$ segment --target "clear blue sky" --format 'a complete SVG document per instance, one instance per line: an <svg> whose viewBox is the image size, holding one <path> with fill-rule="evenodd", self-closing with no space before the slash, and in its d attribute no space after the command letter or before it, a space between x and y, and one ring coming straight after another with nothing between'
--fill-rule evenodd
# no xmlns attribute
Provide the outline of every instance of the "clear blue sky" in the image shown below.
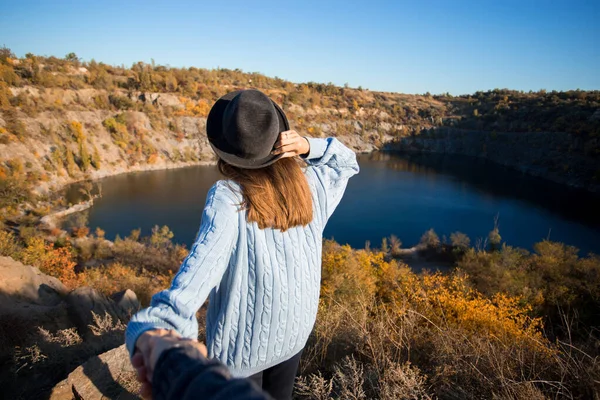
<svg viewBox="0 0 600 400"><path fill-rule="evenodd" d="M175 67L234 68L276 76L296 82L330 82L375 90L411 93L444 93L460 94L496 88L536 90L600 89L600 1L507 0L451 1L311 1L160 1L54 1L0 0L0 42L21 56L27 53L61 56L73 51L83 59L128 66L137 61L150 61Z"/></svg>

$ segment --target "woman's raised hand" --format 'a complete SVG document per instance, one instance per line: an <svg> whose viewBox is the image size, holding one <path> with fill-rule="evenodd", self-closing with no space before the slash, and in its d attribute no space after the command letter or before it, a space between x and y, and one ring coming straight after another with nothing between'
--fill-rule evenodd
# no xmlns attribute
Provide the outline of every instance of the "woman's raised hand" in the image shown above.
<svg viewBox="0 0 600 400"><path fill-rule="evenodd" d="M282 158L297 156L304 156L308 154L310 150L310 145L307 139L301 136L296 132L292 130L281 132L275 144L272 154L283 154Z"/></svg>

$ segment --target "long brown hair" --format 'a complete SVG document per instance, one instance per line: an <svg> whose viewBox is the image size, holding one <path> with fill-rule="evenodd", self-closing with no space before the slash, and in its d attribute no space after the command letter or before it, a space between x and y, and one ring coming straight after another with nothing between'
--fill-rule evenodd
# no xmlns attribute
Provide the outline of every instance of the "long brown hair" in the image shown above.
<svg viewBox="0 0 600 400"><path fill-rule="evenodd" d="M266 167L258 169L244 169L233 166L219 159L218 164L219 171L227 178L234 181L240 185L244 200L242 206L247 212L247 222L257 222L260 229L275 228L284 231L295 226L308 224L313 218L313 212L311 192L308 183L300 165L300 161L294 157L292 158L284 158Z"/></svg>

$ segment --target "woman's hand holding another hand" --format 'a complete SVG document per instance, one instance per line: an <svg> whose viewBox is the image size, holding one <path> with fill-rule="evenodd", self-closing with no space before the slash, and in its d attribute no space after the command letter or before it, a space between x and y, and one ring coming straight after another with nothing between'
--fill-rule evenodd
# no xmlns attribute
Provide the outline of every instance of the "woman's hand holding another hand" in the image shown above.
<svg viewBox="0 0 600 400"><path fill-rule="evenodd" d="M136 370L138 381L142 383L141 393L144 398L151 398L152 392L152 378L156 364L162 353L170 348L184 346L192 346L201 354L205 357L207 356L207 350L204 345L195 340L187 339L182 338L175 330L155 329L144 332L138 339L136 343L136 351L131 360L133 366Z"/></svg>

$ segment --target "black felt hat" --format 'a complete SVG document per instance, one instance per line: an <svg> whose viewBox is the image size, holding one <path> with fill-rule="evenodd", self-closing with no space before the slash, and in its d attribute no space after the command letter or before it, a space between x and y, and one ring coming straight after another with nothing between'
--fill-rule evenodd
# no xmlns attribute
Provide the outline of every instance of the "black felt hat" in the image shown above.
<svg viewBox="0 0 600 400"><path fill-rule="evenodd" d="M280 159L282 155L272 155L271 152L280 133L289 130L289 123L284 113L279 106L263 93L257 90L240 90L229 93L217 100L210 111L207 120L207 133L209 141L213 149L219 157L229 164L246 169L255 169L265 167Z"/></svg>

